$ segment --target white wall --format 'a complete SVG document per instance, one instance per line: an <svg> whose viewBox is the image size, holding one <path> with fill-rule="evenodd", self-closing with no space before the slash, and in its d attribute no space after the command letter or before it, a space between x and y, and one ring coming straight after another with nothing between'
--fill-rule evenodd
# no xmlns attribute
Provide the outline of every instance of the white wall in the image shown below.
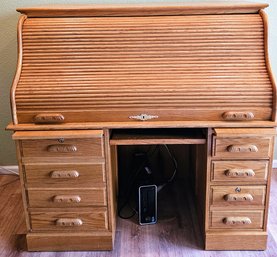
<svg viewBox="0 0 277 257"><path fill-rule="evenodd" d="M6 126L11 120L9 101L9 93L16 67L17 50L16 35L16 26L19 14L14 10L18 7L35 6L49 4L84 4L99 3L103 4L108 3L145 3L150 1L144 0L122 0L118 1L114 0L74 0L0 0L0 33L1 37L0 44L0 165L15 165L16 163L14 144L11 139L11 133L4 130ZM273 47L277 45L277 0L269 0L264 2L270 3L270 7L266 10L269 16L270 33L269 46L272 67L275 74L277 74L277 47ZM153 2L187 2L185 1L168 0L164 1L154 0ZM277 159L277 151L275 151L275 159ZM254 1L258 3L262 1Z"/></svg>

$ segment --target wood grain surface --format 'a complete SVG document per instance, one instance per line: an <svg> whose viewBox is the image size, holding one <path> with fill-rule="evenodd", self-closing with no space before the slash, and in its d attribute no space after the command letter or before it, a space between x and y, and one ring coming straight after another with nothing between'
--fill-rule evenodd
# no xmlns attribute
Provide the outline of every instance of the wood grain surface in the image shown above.
<svg viewBox="0 0 277 257"><path fill-rule="evenodd" d="M267 179L268 169L268 161L247 161L212 161L211 181L216 182L234 182L243 181L243 183L248 182L256 183L258 182L262 183L266 183ZM228 172L231 173L238 173L238 175L229 175ZM249 170L254 174L249 176Z"/></svg>
<svg viewBox="0 0 277 257"><path fill-rule="evenodd" d="M266 186L243 186L237 185L235 186L211 186L211 208L216 207L226 208L227 206L232 207L243 208L243 206L247 206L249 208L253 207L254 208L260 207L263 208L265 201Z"/></svg>
<svg viewBox="0 0 277 257"><path fill-rule="evenodd" d="M185 128L205 128L210 127L223 128L227 126L230 128L243 128L241 127L250 128L272 128L277 126L277 123L272 121L252 121L251 123L247 122L228 122L227 124L223 121L205 121L201 120L187 121L147 121L141 122L137 121L127 122L88 122L84 123L70 122L60 125L54 124L38 124L40 125L29 123L17 124L9 123L6 129L16 131L32 131L36 130L40 131L47 130L49 131L54 130L70 130L74 129L78 130L91 129L97 129L110 128L114 129L119 128Z"/></svg>
<svg viewBox="0 0 277 257"><path fill-rule="evenodd" d="M20 123L33 123L37 115L50 117L58 114L64 117L64 122L84 122L131 121L130 117L143 114L154 116L159 120L224 120L227 113L250 113L253 120L272 120L273 89L266 64L264 44L264 25L262 17L258 14L180 16L111 17L41 18L26 18L22 28L22 67L20 77L15 90L15 103L17 117Z"/></svg>
<svg viewBox="0 0 277 257"><path fill-rule="evenodd" d="M257 138L259 137L253 138L255 137L249 138L234 137L232 138L216 138L214 148L214 156L217 157L231 158L235 159L250 158L269 158L271 155L271 141L274 139L271 137L263 137Z"/></svg>
<svg viewBox="0 0 277 257"><path fill-rule="evenodd" d="M106 16L142 16L181 15L204 14L239 13L257 13L259 10L268 6L266 3L258 3L243 1L234 1L230 2L224 1L214 1L199 3L193 1L185 3L155 3L133 4L127 4L101 5L97 4L91 5L52 5L36 7L22 8L18 8L17 11L26 14L30 17L47 17L60 16L58 17L67 16Z"/></svg>
<svg viewBox="0 0 277 257"><path fill-rule="evenodd" d="M64 143L60 143L57 139L43 139L33 140L31 139L22 141L23 152L23 156L28 157L67 157L82 156L86 156L103 157L103 148L101 139L86 139L80 138L82 139L64 139ZM53 147L57 148L56 151L49 150ZM72 152L71 148L77 149Z"/></svg>
<svg viewBox="0 0 277 257"><path fill-rule="evenodd" d="M96 189L91 188L73 189L72 188L68 189L42 189L44 190L38 189L28 189L29 206L32 207L68 207L66 208L73 207L100 206L106 206L107 202L106 201L106 188L94 188ZM64 199L65 198L74 198L79 197L81 201L58 201L54 199L61 198L62 195Z"/></svg>
<svg viewBox="0 0 277 257"><path fill-rule="evenodd" d="M105 173L104 164L82 163L75 163L74 164L70 163L57 163L49 164L51 163L29 164L25 164L24 168L26 179L26 186L29 188L68 188L97 187L103 187L105 184ZM54 172L59 173L67 172L66 173L74 171L78 172L78 177L62 176L53 178L52 175Z"/></svg>
<svg viewBox="0 0 277 257"><path fill-rule="evenodd" d="M74 211L67 210L65 211L61 209L60 211L50 211L52 210L44 211L39 210L31 212L30 216L32 229L34 232L39 231L59 231L63 232L68 231L98 231L108 230L107 212L106 208L101 208L95 209L92 208L90 209ZM62 226L56 223L60 219L70 219L74 220L79 219L83 225L66 225Z"/></svg>
<svg viewBox="0 0 277 257"><path fill-rule="evenodd" d="M252 228L254 229L258 229L263 227L263 221L264 211L262 210L258 210L252 211L254 210L248 211L250 210L246 211L212 211L211 216L211 227L213 228L244 229ZM249 223L245 222L246 220L250 221ZM244 220L245 223L243 223Z"/></svg>

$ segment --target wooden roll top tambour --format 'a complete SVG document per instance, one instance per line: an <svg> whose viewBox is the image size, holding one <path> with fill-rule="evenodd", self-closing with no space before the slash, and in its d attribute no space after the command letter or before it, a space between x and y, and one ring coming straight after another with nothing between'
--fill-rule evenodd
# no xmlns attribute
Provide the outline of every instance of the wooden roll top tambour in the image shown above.
<svg viewBox="0 0 277 257"><path fill-rule="evenodd" d="M231 3L195 4L186 5L112 6L61 6L45 8L24 8L17 10L24 14L20 20L18 29L19 45L19 61L17 73L11 92L14 124L28 123L45 124L76 122L117 122L153 120L158 121L191 121L195 120L212 121L275 121L275 105L273 101L275 94L275 86L269 65L267 54L267 29L266 16L262 10L267 4L248 3L240 4Z"/></svg>

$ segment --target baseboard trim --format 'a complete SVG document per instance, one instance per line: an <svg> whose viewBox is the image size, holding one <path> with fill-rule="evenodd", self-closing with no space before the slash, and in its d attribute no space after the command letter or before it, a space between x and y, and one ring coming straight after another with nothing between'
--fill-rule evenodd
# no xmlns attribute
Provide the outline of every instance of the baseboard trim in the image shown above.
<svg viewBox="0 0 277 257"><path fill-rule="evenodd" d="M18 175L19 173L18 168L19 167L15 165L13 166L0 166L0 175Z"/></svg>

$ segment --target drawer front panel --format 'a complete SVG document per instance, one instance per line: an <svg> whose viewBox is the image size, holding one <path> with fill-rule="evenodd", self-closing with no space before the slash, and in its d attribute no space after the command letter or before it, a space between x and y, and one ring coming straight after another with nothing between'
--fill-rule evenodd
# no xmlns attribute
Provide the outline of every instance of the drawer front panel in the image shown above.
<svg viewBox="0 0 277 257"><path fill-rule="evenodd" d="M68 140L67 138L63 140L55 139L49 139L27 140L22 140L22 148L24 157L69 157L82 156L99 157L103 157L103 145L102 138L81 138L73 139L69 138Z"/></svg>
<svg viewBox="0 0 277 257"><path fill-rule="evenodd" d="M82 207L91 206L106 206L106 190L103 188L99 188L97 189L82 189L60 190L28 190L29 206L32 207L71 207L84 206Z"/></svg>
<svg viewBox="0 0 277 257"><path fill-rule="evenodd" d="M252 137L254 138L248 137L250 138L216 138L214 148L213 155L217 157L232 158L270 158L270 148L271 138L262 138Z"/></svg>
<svg viewBox="0 0 277 257"><path fill-rule="evenodd" d="M75 212L69 211L45 212L37 211L31 212L30 216L31 220L31 227L33 231L45 231L49 230L60 231L76 231L91 230L89 231L98 230L96 231L103 230L108 230L108 225L107 212L106 208L102 208L98 209L92 209L85 211L81 211Z"/></svg>
<svg viewBox="0 0 277 257"><path fill-rule="evenodd" d="M211 189L211 205L214 206L218 207L235 206L263 206L264 204L266 191L266 187L264 186L212 186Z"/></svg>
<svg viewBox="0 0 277 257"><path fill-rule="evenodd" d="M212 164L211 181L218 182L226 182L230 181L231 182L235 181L260 182L266 182L267 178L268 170L268 161L213 161Z"/></svg>
<svg viewBox="0 0 277 257"><path fill-rule="evenodd" d="M43 188L54 188L61 187L68 188L66 187L75 188L79 188L83 186L92 187L103 187L105 184L105 173L104 164L52 164L46 165L26 164L24 166L28 188L36 187Z"/></svg>
<svg viewBox="0 0 277 257"><path fill-rule="evenodd" d="M212 211L211 214L211 227L213 228L217 228L244 229L250 229L248 228L257 229L262 229L263 227L263 223L264 211L262 210L254 210L252 211Z"/></svg>

